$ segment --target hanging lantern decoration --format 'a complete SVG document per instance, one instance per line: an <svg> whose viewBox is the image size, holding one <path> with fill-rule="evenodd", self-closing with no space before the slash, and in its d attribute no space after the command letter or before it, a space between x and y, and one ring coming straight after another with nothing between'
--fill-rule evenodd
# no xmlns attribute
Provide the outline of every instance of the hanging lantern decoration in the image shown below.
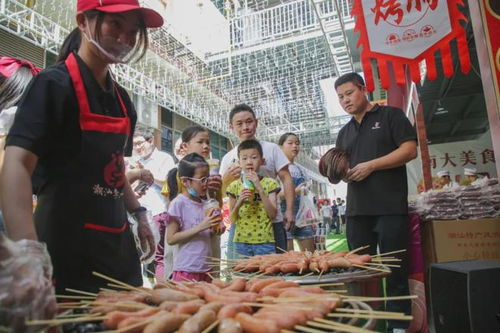
<svg viewBox="0 0 500 333"><path fill-rule="evenodd" d="M420 81L420 62L425 61L427 72L427 77L431 80L437 79L437 72L435 58L435 53L440 50L444 75L450 78L454 73L453 63L450 46L452 40L456 39L462 72L466 73L470 70L471 66L466 34L460 21L468 21L457 6L463 5L463 0L353 0L352 15L356 18L355 30L360 32L358 47L362 46L361 61L368 91L373 91L374 87L371 59L376 59L378 66L381 85L384 89L389 89L388 62L392 63L394 69L396 81L399 85L404 85L406 81L404 65L408 66L410 70L412 81L416 82Z"/></svg>

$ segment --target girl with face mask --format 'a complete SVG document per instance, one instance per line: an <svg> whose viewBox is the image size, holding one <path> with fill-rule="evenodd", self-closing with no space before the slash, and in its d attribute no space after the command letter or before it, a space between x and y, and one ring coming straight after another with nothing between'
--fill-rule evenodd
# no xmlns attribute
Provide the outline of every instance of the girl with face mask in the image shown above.
<svg viewBox="0 0 500 333"><path fill-rule="evenodd" d="M139 255L127 219L127 211L136 217L138 224L138 233L145 258L155 252L154 239L148 225L145 209L140 206L125 176L124 156L130 156L137 114L127 92L114 81L108 65L138 60L147 50L147 28L160 27L163 23L162 17L155 11L140 7L138 0L77 0L77 26L64 43L57 64L44 70L35 78L18 107L16 118L7 138L2 191L6 229L12 240L29 239L45 242L52 260L57 293L65 293L66 287L95 292L106 285L105 281L94 276L94 270L135 286L142 285ZM31 174L36 170L40 182L37 193L38 203L33 217L31 206Z"/></svg>
<svg viewBox="0 0 500 333"><path fill-rule="evenodd" d="M182 132L180 148L184 156L188 154L195 153L206 159L210 158L210 142L209 131L203 127L198 125L194 125L187 128ZM155 257L156 268L161 267L163 276L167 278L171 276L174 258L177 254L178 248L165 244L162 250L156 252ZM178 172L178 167L170 170L167 176L167 180L162 189L162 194L168 197L170 202L174 200L178 194L186 190ZM208 191L210 191L222 206L221 184L222 185L220 176L212 176L209 176L207 185ZM216 236L211 239L212 256L216 257L220 257L220 239ZM164 234L165 227L160 224L160 234ZM168 214L164 214L163 221L168 219Z"/></svg>
<svg viewBox="0 0 500 333"><path fill-rule="evenodd" d="M166 239L168 245L179 245L178 252L174 259L172 279L176 281L194 280L211 282L209 273L211 269L206 258L212 256L211 243L211 238L215 236L209 228L216 226L221 222L220 214L205 215L203 198L208 190L209 172L209 165L202 156L196 153L192 153L185 156L179 163L178 174L183 186L183 191L170 203L168 214L174 218L168 220Z"/></svg>

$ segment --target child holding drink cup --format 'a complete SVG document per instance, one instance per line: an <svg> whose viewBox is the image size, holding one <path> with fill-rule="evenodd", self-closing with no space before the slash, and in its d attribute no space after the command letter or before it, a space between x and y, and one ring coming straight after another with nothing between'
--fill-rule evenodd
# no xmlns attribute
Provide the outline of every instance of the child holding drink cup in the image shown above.
<svg viewBox="0 0 500 333"><path fill-rule="evenodd" d="M264 162L262 147L258 141L254 140L247 140L240 143L238 147L238 155L241 169L244 173L244 178L233 181L227 188L227 193L229 197L230 219L235 225L235 232L234 241L236 254L250 256L275 253L275 246L272 222L277 213L276 196L280 189L277 181L271 178L258 176L259 169Z"/></svg>
<svg viewBox="0 0 500 333"><path fill-rule="evenodd" d="M207 257L212 256L211 239L215 234L209 229L220 225L222 217L219 210L211 209L208 216L205 215L205 207L203 198L207 193L209 177L209 169L208 164L202 156L193 152L185 156L179 163L178 174L183 186L183 190L170 204L168 212L170 216L177 217L169 220L167 228L166 239L169 246L178 244L179 248L174 261L172 279L176 281L192 280L209 282L212 280L207 273L211 270L207 262Z"/></svg>

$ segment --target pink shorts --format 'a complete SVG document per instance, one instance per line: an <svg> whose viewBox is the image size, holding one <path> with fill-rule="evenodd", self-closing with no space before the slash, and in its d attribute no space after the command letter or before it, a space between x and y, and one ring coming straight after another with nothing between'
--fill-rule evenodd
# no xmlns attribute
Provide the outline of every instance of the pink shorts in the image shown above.
<svg viewBox="0 0 500 333"><path fill-rule="evenodd" d="M208 274L206 273L189 272L181 271L174 271L172 275L172 280L176 281L185 282L188 280L191 281L202 281L211 282L212 280Z"/></svg>

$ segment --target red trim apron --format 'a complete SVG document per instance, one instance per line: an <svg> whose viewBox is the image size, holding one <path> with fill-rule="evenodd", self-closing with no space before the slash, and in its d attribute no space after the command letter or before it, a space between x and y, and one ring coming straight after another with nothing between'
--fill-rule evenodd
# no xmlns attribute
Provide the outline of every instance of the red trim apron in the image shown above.
<svg viewBox="0 0 500 333"><path fill-rule="evenodd" d="M38 235L42 241L46 242L52 259L57 293L64 293L66 287L95 292L107 282L92 275L92 271L97 271L132 285L143 285L138 254L127 218L123 194L125 181L124 150L130 131L130 119L119 91L115 89L124 117L113 117L91 112L85 87L75 56L71 53L65 62L73 84L79 107L79 119L81 131L81 150L68 162L65 170L47 180L47 185L39 195L35 218Z"/></svg>

